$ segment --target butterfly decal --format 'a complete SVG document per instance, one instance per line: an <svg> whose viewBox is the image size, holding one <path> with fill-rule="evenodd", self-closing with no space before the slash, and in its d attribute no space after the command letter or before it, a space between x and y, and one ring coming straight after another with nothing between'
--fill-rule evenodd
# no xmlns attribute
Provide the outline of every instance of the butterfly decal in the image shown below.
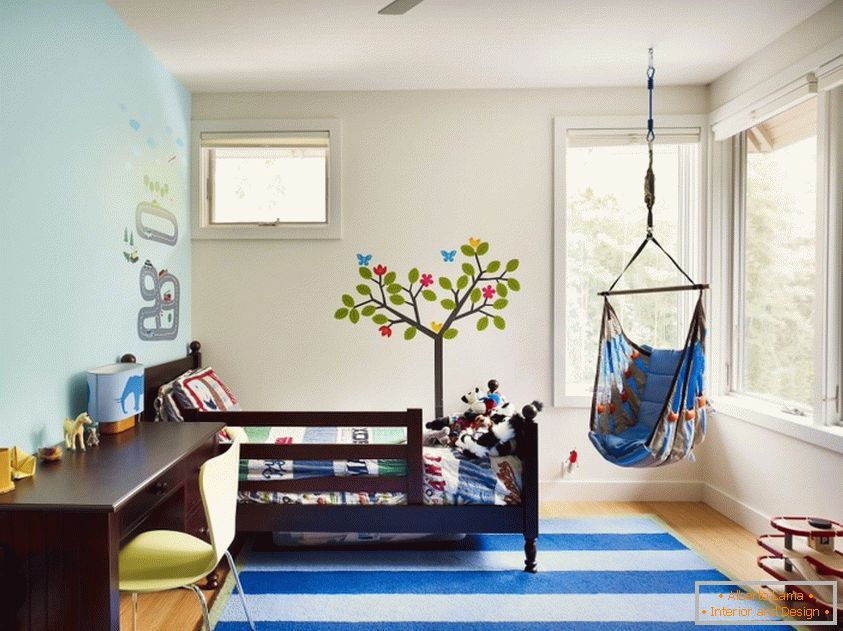
<svg viewBox="0 0 843 631"><path fill-rule="evenodd" d="M358 252L357 257L358 265L363 266L368 266L372 258L371 254L367 255L359 254Z"/></svg>
<svg viewBox="0 0 843 631"><path fill-rule="evenodd" d="M445 250L441 250L441 254L443 258L444 262L455 262L456 250L447 251Z"/></svg>

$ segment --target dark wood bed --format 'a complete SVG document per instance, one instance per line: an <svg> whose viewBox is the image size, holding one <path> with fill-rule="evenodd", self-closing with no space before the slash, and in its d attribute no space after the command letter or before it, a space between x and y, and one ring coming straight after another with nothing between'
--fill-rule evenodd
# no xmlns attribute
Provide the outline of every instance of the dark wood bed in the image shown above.
<svg viewBox="0 0 843 631"><path fill-rule="evenodd" d="M521 505L480 505L432 506L423 504L422 412L419 408L398 412L343 412L339 411L275 412L214 412L214 418L231 426L283 426L324 427L359 426L406 427L407 443L400 445L296 445L242 444L241 451L242 458L326 460L377 458L401 459L407 462L407 476L378 478L340 477L276 481L242 481L239 488L244 491L309 492L329 491L402 492L407 495L407 504L394 506L309 505L241 503L238 508L237 532L359 532L448 534L459 533L521 533L525 539L525 571L535 572L538 534L538 431L536 423L528 423L526 430L526 444L519 447L523 464ZM186 357L145 368L145 394L144 421L154 421L154 403L159 387L188 370L201 367L201 344L193 340ZM184 411L185 421L198 420L199 411ZM121 361L136 362L133 355L124 355Z"/></svg>

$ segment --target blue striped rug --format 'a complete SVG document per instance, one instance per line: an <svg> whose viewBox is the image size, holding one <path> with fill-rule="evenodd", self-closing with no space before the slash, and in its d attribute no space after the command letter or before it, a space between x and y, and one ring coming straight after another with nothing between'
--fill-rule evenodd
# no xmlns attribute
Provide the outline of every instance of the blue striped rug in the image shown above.
<svg viewBox="0 0 843 631"><path fill-rule="evenodd" d="M627 629L644 631L690 629L694 627L694 581L729 580L669 533L661 523L648 517L543 519L538 547L539 574L523 573L523 537L515 535L481 535L427 549L412 546L345 550L248 551L237 561L249 605L259 631L527 631ZM230 576L226 592L215 603L216 631L248 631L239 597L230 593ZM744 625L727 628L762 628Z"/></svg>

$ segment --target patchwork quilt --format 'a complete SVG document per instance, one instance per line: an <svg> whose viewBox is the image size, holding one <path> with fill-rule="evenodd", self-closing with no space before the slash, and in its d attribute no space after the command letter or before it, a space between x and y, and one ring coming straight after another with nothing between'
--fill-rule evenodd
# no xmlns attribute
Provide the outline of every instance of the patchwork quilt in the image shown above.
<svg viewBox="0 0 843 631"><path fill-rule="evenodd" d="M520 459L512 456L481 459L468 458L459 451L443 447L423 447L424 474L423 478L425 503L431 505L452 505L475 504L498 505L518 504L521 500L522 468ZM332 477L364 476L369 477L402 477L406 475L406 464L404 460L380 459L338 460L273 460L243 459L240 466L240 480L281 480ZM330 427L245 427L249 443L272 444L406 444L405 428ZM402 493L362 493L343 492L287 493L264 491L244 491L239 494L240 502L314 504L364 504L397 505L406 503L406 495Z"/></svg>

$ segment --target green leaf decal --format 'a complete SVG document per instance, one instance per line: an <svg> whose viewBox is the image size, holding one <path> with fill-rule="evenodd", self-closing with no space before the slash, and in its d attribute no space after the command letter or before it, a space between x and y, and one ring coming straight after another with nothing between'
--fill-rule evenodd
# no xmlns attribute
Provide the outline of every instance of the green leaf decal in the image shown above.
<svg viewBox="0 0 843 631"><path fill-rule="evenodd" d="M371 270L367 267L362 266L358 268L358 269L360 276L365 279L368 280L372 279L372 274Z"/></svg>
<svg viewBox="0 0 843 631"><path fill-rule="evenodd" d="M347 294L343 294L342 297L342 303L347 307L351 308L355 305L355 301L353 297L351 295Z"/></svg>
<svg viewBox="0 0 843 631"><path fill-rule="evenodd" d="M393 303L394 305L399 306L405 303L405 301L404 297L398 294L394 294L390 296L389 297L389 301Z"/></svg>
<svg viewBox="0 0 843 631"><path fill-rule="evenodd" d="M352 309L350 312L349 317L350 321L355 324L359 321L360 317L360 312L356 309Z"/></svg>
<svg viewBox="0 0 843 631"><path fill-rule="evenodd" d="M411 284L418 282L420 275L420 271L416 268L414 268L409 271L408 275L408 279ZM406 339L411 339L410 337Z"/></svg>
<svg viewBox="0 0 843 631"><path fill-rule="evenodd" d="M488 327L489 323L489 318L485 316L484 316L477 321L476 327L478 331L482 331L486 329Z"/></svg>
<svg viewBox="0 0 843 631"><path fill-rule="evenodd" d="M345 308L341 308L336 311L334 315L335 319L339 320L343 319L348 315L349 311L349 310Z"/></svg>
<svg viewBox="0 0 843 631"><path fill-rule="evenodd" d="M361 294L362 295L371 295L371 289L368 285L364 284L358 284L356 287L357 292Z"/></svg>
<svg viewBox="0 0 843 631"><path fill-rule="evenodd" d="M453 339L458 335L458 330L453 328L450 328L447 330L442 334L443 338L448 340Z"/></svg>
<svg viewBox="0 0 843 631"><path fill-rule="evenodd" d="M467 257L473 257L475 253L474 249L472 248L468 245L462 245L460 249L463 255Z"/></svg>
<svg viewBox="0 0 843 631"><path fill-rule="evenodd" d="M499 270L501 266L501 262L497 260L492 260L487 266L486 271L490 273L494 273L498 271Z"/></svg>
<svg viewBox="0 0 843 631"><path fill-rule="evenodd" d="M414 327L408 327L404 332L404 339L409 341L413 339L417 333L417 329Z"/></svg>
<svg viewBox="0 0 843 631"><path fill-rule="evenodd" d="M373 322L378 325L383 325L387 323L388 319L385 315L381 314L376 314L372 319Z"/></svg>
<svg viewBox="0 0 843 631"><path fill-rule="evenodd" d="M422 291L422 295L426 301L435 301L437 298L436 293L432 290L427 289Z"/></svg>
<svg viewBox="0 0 843 631"><path fill-rule="evenodd" d="M519 266L519 260L517 259L513 259L509 261L508 261L506 265L506 271L509 272L513 272L517 270Z"/></svg>
<svg viewBox="0 0 843 631"><path fill-rule="evenodd" d="M504 318L500 316L495 316L493 320L494 326L500 330L504 330L506 326L506 322Z"/></svg>
<svg viewBox="0 0 843 631"><path fill-rule="evenodd" d="M372 316L375 312L377 308L373 305L366 305L362 310L362 314L364 317L368 317Z"/></svg>
<svg viewBox="0 0 843 631"><path fill-rule="evenodd" d="M460 290L465 289L468 285L469 281L469 277L465 275L463 275L458 278L457 283L457 288Z"/></svg>
<svg viewBox="0 0 843 631"><path fill-rule="evenodd" d="M504 299L497 299L499 300L495 300L492 304L492 307L497 310L501 310L505 308L508 304L508 300Z"/></svg>
<svg viewBox="0 0 843 631"><path fill-rule="evenodd" d="M506 297L508 293L508 289L506 285L503 283L498 283L496 286L496 290L497 294L501 297Z"/></svg>
<svg viewBox="0 0 843 631"><path fill-rule="evenodd" d="M515 291L515 292L519 291L521 287L519 282L514 278L508 278L507 281L508 286L511 291Z"/></svg>
<svg viewBox="0 0 843 631"><path fill-rule="evenodd" d="M396 274L394 271L390 271L392 272L388 272L383 278L383 281L385 285L390 285L394 283L396 278Z"/></svg>
<svg viewBox="0 0 843 631"><path fill-rule="evenodd" d="M449 299L443 299L440 303L443 308L449 311L450 311L456 308L456 304L453 300Z"/></svg>
<svg viewBox="0 0 843 631"><path fill-rule="evenodd" d="M390 284L386 289L387 292L391 294L395 294L399 293L402 289L401 285L395 284Z"/></svg>
<svg viewBox="0 0 843 631"><path fill-rule="evenodd" d="M463 263L462 266L462 270L466 275L471 276L474 274L475 270L474 266L472 264L468 263Z"/></svg>
<svg viewBox="0 0 843 631"><path fill-rule="evenodd" d="M451 281L449 278L445 277L439 277L439 283L442 288L446 290L451 290L453 286Z"/></svg>
<svg viewBox="0 0 843 631"><path fill-rule="evenodd" d="M482 297L482 293L480 289L479 288L475 288L471 291L470 298L471 302L474 303L480 302L480 301Z"/></svg>
<svg viewBox="0 0 843 631"><path fill-rule="evenodd" d="M488 242L483 242L478 246L476 251L479 256L482 256L488 253L490 247Z"/></svg>

